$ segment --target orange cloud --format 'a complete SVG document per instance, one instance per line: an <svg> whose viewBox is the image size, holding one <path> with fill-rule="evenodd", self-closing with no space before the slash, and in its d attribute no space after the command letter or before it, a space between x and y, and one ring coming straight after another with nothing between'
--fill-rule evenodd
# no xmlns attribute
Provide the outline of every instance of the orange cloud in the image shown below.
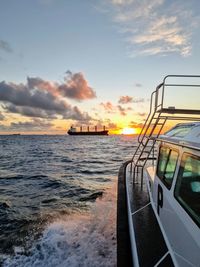
<svg viewBox="0 0 200 267"><path fill-rule="evenodd" d="M100 106L102 106L105 110L106 111L109 113L119 112L121 114L119 115L125 116L128 114L125 112L130 111L133 109L130 107L125 108L120 105L114 105L110 102L105 102L107 103L101 103Z"/></svg>
<svg viewBox="0 0 200 267"><path fill-rule="evenodd" d="M127 96L121 96L118 102L118 103L123 104L131 103L133 101L133 97Z"/></svg>
<svg viewBox="0 0 200 267"><path fill-rule="evenodd" d="M144 102L144 98L133 97L129 96L121 96L118 102L118 103L122 104L135 103L142 103Z"/></svg>
<svg viewBox="0 0 200 267"><path fill-rule="evenodd" d="M67 71L67 75L65 78L65 83L59 86L58 89L62 94L62 95L72 99L81 100L91 99L96 97L96 93L94 91L91 87L89 87L88 83L85 79L82 73L76 73L74 74L69 71Z"/></svg>
<svg viewBox="0 0 200 267"><path fill-rule="evenodd" d="M142 117L146 117L146 113L144 112L139 112L136 114Z"/></svg>
<svg viewBox="0 0 200 267"><path fill-rule="evenodd" d="M134 121L131 121L129 125L129 127L134 128L142 128L143 127L143 123L139 123Z"/></svg>
<svg viewBox="0 0 200 267"><path fill-rule="evenodd" d="M119 111L122 116L126 116L126 111L125 113L126 109L125 109L121 106L119 105L117 106Z"/></svg>
<svg viewBox="0 0 200 267"><path fill-rule="evenodd" d="M35 89L44 90L50 92L55 95L59 95L64 97L69 98L80 101L83 100L91 99L96 97L96 94L94 90L89 86L87 81L83 75L82 73L73 73L67 70L65 78L64 76L64 82L60 84L56 82L47 81L42 79L38 77L28 77L27 80L27 86L31 89Z"/></svg>
<svg viewBox="0 0 200 267"><path fill-rule="evenodd" d="M112 103L110 102L103 103L103 102L99 104L107 111L113 111L114 109L114 107Z"/></svg>

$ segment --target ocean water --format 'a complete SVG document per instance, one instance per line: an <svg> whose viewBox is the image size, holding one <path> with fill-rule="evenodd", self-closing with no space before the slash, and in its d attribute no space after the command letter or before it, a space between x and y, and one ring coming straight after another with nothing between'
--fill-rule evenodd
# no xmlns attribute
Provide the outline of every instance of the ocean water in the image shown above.
<svg viewBox="0 0 200 267"><path fill-rule="evenodd" d="M131 158L136 145L136 138L128 136L31 136L0 136L0 266L7 266L69 266L73 267L84 266L91 267L106 266L116 266L116 220L117 178L120 165L125 161Z"/></svg>

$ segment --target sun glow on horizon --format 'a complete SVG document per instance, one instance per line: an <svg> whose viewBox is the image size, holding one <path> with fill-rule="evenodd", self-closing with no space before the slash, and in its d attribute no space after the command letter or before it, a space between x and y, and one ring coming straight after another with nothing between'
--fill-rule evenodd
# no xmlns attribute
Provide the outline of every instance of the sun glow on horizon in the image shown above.
<svg viewBox="0 0 200 267"><path fill-rule="evenodd" d="M128 135L136 134L137 133L136 129L132 128L123 128L121 132L121 134Z"/></svg>

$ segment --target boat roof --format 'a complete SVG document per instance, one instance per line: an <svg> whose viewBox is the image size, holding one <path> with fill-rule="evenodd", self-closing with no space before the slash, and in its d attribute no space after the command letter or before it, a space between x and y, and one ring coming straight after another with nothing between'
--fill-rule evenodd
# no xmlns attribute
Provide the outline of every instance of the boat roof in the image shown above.
<svg viewBox="0 0 200 267"><path fill-rule="evenodd" d="M158 138L164 141L172 142L178 145L185 146L196 149L200 150L200 122L191 122L189 123L180 123L176 125L176 126L172 128L163 135L162 135Z"/></svg>

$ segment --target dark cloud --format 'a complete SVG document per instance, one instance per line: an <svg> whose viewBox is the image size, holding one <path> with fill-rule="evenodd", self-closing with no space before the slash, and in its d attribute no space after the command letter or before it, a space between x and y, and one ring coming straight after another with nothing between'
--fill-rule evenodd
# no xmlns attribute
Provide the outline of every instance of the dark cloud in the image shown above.
<svg viewBox="0 0 200 267"><path fill-rule="evenodd" d="M110 102L102 103L104 102L100 103L100 107L101 105L105 110L109 112L114 110L114 107L112 103Z"/></svg>
<svg viewBox="0 0 200 267"><path fill-rule="evenodd" d="M139 123L134 121L131 121L129 125L129 127L134 128L142 128L143 127L143 123Z"/></svg>
<svg viewBox="0 0 200 267"><path fill-rule="evenodd" d="M121 96L118 102L120 104L136 103L142 103L144 102L144 98L140 98L128 96Z"/></svg>
<svg viewBox="0 0 200 267"><path fill-rule="evenodd" d="M100 119L95 121L96 125L97 125L98 129L103 129L104 125L106 128L106 129L111 130L115 130L119 129L118 125L117 124L112 122L108 117L107 119L103 120Z"/></svg>
<svg viewBox="0 0 200 267"><path fill-rule="evenodd" d="M70 119L84 121L88 121L92 118L86 113L81 112L76 106L74 107L69 104L64 100L63 96L63 92L58 84L47 81L45 81L40 78L34 78L28 77L26 85L22 83L20 84L12 83L0 82L0 100L4 103L3 107L6 112L17 113L26 116L30 117L47 118L55 119L59 115L66 119ZM82 100L91 97L85 86L80 87L84 79L81 73L82 80L76 83L77 87L79 86L79 90L75 90L74 98L78 98ZM77 75L75 74L71 74L71 78ZM76 87L71 86L71 90ZM85 93L85 97L83 96Z"/></svg>
<svg viewBox="0 0 200 267"><path fill-rule="evenodd" d="M0 112L0 121L4 120L5 116Z"/></svg>
<svg viewBox="0 0 200 267"><path fill-rule="evenodd" d="M46 81L38 77L27 77L27 87L31 90L36 90L45 91L49 92L54 95L58 95L57 91L58 83L49 81Z"/></svg>
<svg viewBox="0 0 200 267"><path fill-rule="evenodd" d="M18 85L13 83L6 83L3 81L4 82L0 82L0 101L8 102L13 104L17 106L26 106L34 108L39 108L45 110L52 110L60 114L62 114L69 106L67 103L62 100L61 100L49 92L45 91L37 90L32 89L34 88L30 88L25 85L21 84Z"/></svg>
<svg viewBox="0 0 200 267"><path fill-rule="evenodd" d="M93 119L91 118L93 117L89 116L90 115L86 112L81 112L77 106L73 107L66 115L67 116L63 116L63 118L67 119L71 118L70 119L79 121L81 123L89 123L89 121Z"/></svg>
<svg viewBox="0 0 200 267"><path fill-rule="evenodd" d="M117 123L112 123L114 122L109 119L106 120L107 129L109 129L111 131L118 131L122 129Z"/></svg>
<svg viewBox="0 0 200 267"><path fill-rule="evenodd" d="M45 110L33 108L25 107L19 107L11 104L9 105L5 105L4 108L7 112L15 113L23 115L23 116L32 117L51 119L57 119L56 115L55 115L54 111L49 110ZM61 114L63 119L67 119L76 120L80 122L88 122L93 118L87 114L89 113L83 112L82 112L75 106L76 107L71 107Z"/></svg>
<svg viewBox="0 0 200 267"><path fill-rule="evenodd" d="M139 88L143 87L142 86L142 84L138 83L136 83L135 86Z"/></svg>
<svg viewBox="0 0 200 267"><path fill-rule="evenodd" d="M102 106L108 113L121 112L119 113L123 116L126 116L127 115L126 111L129 111L133 109L130 107L125 108L120 105L114 105L110 102L105 102L107 103L101 103L100 106Z"/></svg>
<svg viewBox="0 0 200 267"><path fill-rule="evenodd" d="M139 112L136 114L142 117L146 117L146 113L144 112Z"/></svg>
<svg viewBox="0 0 200 267"><path fill-rule="evenodd" d="M121 106L119 105L117 106L119 111L122 116L126 116L126 111L125 113L126 109L125 109Z"/></svg>
<svg viewBox="0 0 200 267"><path fill-rule="evenodd" d="M0 131L5 131L9 129L8 126L3 125L0 121Z"/></svg>
<svg viewBox="0 0 200 267"><path fill-rule="evenodd" d="M127 96L121 96L118 102L119 104L123 104L132 103L133 99L133 97Z"/></svg>
<svg viewBox="0 0 200 267"><path fill-rule="evenodd" d="M44 130L42 129L53 127L53 124L52 123L43 121L44 120L34 119L36 120L25 122L17 122L19 123L12 122L10 126L10 129L15 130Z"/></svg>
<svg viewBox="0 0 200 267"><path fill-rule="evenodd" d="M4 105L4 108L7 112L20 114L24 116L30 117L47 118L55 119L58 118L54 115L54 111L48 110L44 110L36 108L28 107L16 106L12 104L7 104L9 105Z"/></svg>
<svg viewBox="0 0 200 267"><path fill-rule="evenodd" d="M109 122L107 126L109 130L114 130L118 129L118 125L116 123L110 122Z"/></svg>
<svg viewBox="0 0 200 267"><path fill-rule="evenodd" d="M136 103L144 103L145 102L144 98L133 98L133 101L131 102Z"/></svg>
<svg viewBox="0 0 200 267"><path fill-rule="evenodd" d="M1 125L0 123L0 130L3 131L20 131L18 130L25 131L30 131L39 130L37 131L48 129L54 126L53 125L53 124L47 121L42 120L38 119L34 119L30 121L20 122L16 122L18 123L12 122L9 126Z"/></svg>
<svg viewBox="0 0 200 267"><path fill-rule="evenodd" d="M9 43L3 40L0 40L0 49L6 52L11 53L12 51L11 47L10 47Z"/></svg>

